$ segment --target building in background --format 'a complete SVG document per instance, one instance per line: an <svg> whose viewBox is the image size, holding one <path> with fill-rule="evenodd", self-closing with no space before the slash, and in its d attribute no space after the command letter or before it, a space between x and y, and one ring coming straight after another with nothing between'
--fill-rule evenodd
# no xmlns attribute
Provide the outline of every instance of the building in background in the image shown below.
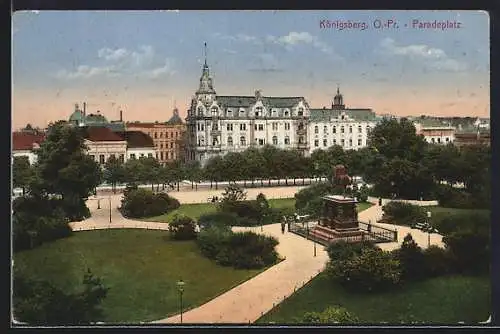
<svg viewBox="0 0 500 334"><path fill-rule="evenodd" d="M125 131L125 126L123 122L123 111L120 111L119 120L108 121L105 116L103 116L99 110L94 114L87 114L86 108L86 104L84 101L83 106L83 110L79 108L79 104L75 104L75 110L71 115L68 121L71 125L82 127L106 127L114 131Z"/></svg>
<svg viewBox="0 0 500 334"><path fill-rule="evenodd" d="M184 134L186 127L179 115L177 107L173 112L173 116L166 122L162 123L158 122L132 122L126 123L126 127L127 131L140 131L151 137L154 143L155 149L155 158L162 164L169 163L179 159L183 159L184 144L183 143Z"/></svg>
<svg viewBox="0 0 500 334"><path fill-rule="evenodd" d="M489 128L482 128L479 126L469 126L467 127L461 127L456 130L455 137L454 145L458 147L470 146L475 145L484 145L489 146L491 145L490 130Z"/></svg>
<svg viewBox="0 0 500 334"><path fill-rule="evenodd" d="M153 140L150 136L145 133L141 131L125 131L121 132L114 132L119 136L124 139L127 143L127 147L126 160L130 159L134 159L144 157L155 157L155 148Z"/></svg>
<svg viewBox="0 0 500 334"><path fill-rule="evenodd" d="M254 96L221 96L216 93L207 63L206 56L198 89L192 99L190 108L186 119L187 123L187 133L186 160L193 161L197 160L203 165L209 159L216 156L221 156L229 152L240 152L252 147L261 147L268 144L284 149L291 148L302 151L304 155L309 152L308 129L309 107L304 97L264 97L260 91L256 91Z"/></svg>
<svg viewBox="0 0 500 334"><path fill-rule="evenodd" d="M87 153L97 162L102 166L113 156L120 161L124 163L127 159L127 140L107 127L94 127L90 126L81 128L84 142L88 149Z"/></svg>
<svg viewBox="0 0 500 334"><path fill-rule="evenodd" d="M434 144L440 144L445 145L451 143L455 140L455 127L444 121L438 119L430 118L422 118L414 120L414 124L416 131L416 135L422 135L426 142Z"/></svg>
<svg viewBox="0 0 500 334"><path fill-rule="evenodd" d="M37 160L37 156L34 150L38 149L45 138L45 133L35 133L23 131L19 132L12 132L12 157L23 156L27 157L32 166Z"/></svg>
<svg viewBox="0 0 500 334"><path fill-rule="evenodd" d="M331 108L314 109L310 109L309 130L310 154L318 149L325 150L332 146L337 145L346 150L352 149L355 150L365 147L367 144L370 132L376 125L379 120L372 109L362 108L346 108L344 103L343 96L337 88L337 93L332 104Z"/></svg>

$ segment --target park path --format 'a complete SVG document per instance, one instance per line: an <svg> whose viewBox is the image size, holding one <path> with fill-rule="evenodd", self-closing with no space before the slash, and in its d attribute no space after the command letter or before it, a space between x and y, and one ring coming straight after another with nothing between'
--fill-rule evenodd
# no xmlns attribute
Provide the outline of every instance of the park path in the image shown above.
<svg viewBox="0 0 500 334"><path fill-rule="evenodd" d="M262 232L260 227L234 227L233 231L252 231L275 237L279 241L277 251L284 260L249 280L198 307L183 313L183 323L252 323L303 286L323 270L328 260L328 255L322 246L304 238L289 232L282 234L280 224L271 224L263 227ZM151 222L137 221L124 218L117 209L122 195L101 198L101 209L97 208L97 199L91 198L87 203L92 214L90 218L81 222L70 223L71 228L76 231L111 228L117 228L168 229L168 224ZM383 250L392 250L399 247L407 233L411 233L416 242L423 248L427 247L427 233L407 227L384 224L377 224L384 227L398 230L398 242L379 244ZM295 193L300 187L285 187L286 192L279 193L277 188L248 189L248 198L252 198L262 191L269 198L281 198L293 196L291 188L295 188ZM382 215L381 206L375 205L359 213L359 219L364 222L371 221L373 225ZM197 203L201 192L190 192L190 197L182 192L171 193L182 203ZM157 324L180 323L180 314L153 322ZM441 236L437 235L431 235L431 244L442 245ZM112 223L109 223L109 203L110 199ZM205 202L207 198L201 197L201 202ZM185 294L190 293L187 288ZM313 255L316 247L316 256ZM370 198L372 202L377 199Z"/></svg>

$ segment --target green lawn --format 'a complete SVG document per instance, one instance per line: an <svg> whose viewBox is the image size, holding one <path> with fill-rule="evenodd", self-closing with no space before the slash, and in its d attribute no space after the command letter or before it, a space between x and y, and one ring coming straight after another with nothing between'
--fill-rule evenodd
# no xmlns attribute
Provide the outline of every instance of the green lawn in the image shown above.
<svg viewBox="0 0 500 334"><path fill-rule="evenodd" d="M486 213L491 211L487 209L464 209L452 208L448 208L437 206L430 206L422 208L426 211L431 211L431 220L434 222L442 221L441 220L446 217L465 214L478 213Z"/></svg>
<svg viewBox="0 0 500 334"><path fill-rule="evenodd" d="M142 219L147 221L164 222L168 222L177 214L182 214L190 217L197 220L200 216L204 214L216 212L217 208L215 203L198 203L196 204L183 204L177 209L169 213L163 215L152 217ZM268 201L270 206L274 208L288 208L286 207L295 208L295 198L285 198L283 199L269 199Z"/></svg>
<svg viewBox="0 0 500 334"><path fill-rule="evenodd" d="M359 318L361 323L369 324L413 322L441 324L456 324L461 321L468 323L474 323L487 320L490 313L490 277L466 277L460 276L440 277L406 286L397 291L375 294L358 294L348 292L338 285L330 281L325 273L321 273L304 287L259 319L256 323L292 323L306 312L315 311L319 312L331 305L340 305Z"/></svg>
<svg viewBox="0 0 500 334"><path fill-rule="evenodd" d="M110 290L103 304L105 315L104 322L133 322L157 320L179 312L179 297L175 282L182 278L185 282L184 303L186 309L201 305L233 287L251 278L263 270L236 270L229 267L222 267L201 255L195 241L170 241L165 232L142 230L99 230L76 233L68 238L55 241L32 250L15 253L15 265L21 270L51 281L68 292L79 287L88 266L93 273L102 278L105 284Z"/></svg>

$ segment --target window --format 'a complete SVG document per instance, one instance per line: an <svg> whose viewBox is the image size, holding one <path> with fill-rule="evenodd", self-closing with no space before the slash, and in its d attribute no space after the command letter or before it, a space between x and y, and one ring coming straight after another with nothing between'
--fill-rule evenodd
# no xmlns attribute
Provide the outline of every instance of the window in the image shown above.
<svg viewBox="0 0 500 334"><path fill-rule="evenodd" d="M108 161L112 159L115 160L113 159L117 159L116 158L115 154L111 154L108 160Z"/></svg>
<svg viewBox="0 0 500 334"><path fill-rule="evenodd" d="M258 141L260 146L264 145L265 141L264 139L259 139Z"/></svg>
<svg viewBox="0 0 500 334"><path fill-rule="evenodd" d="M245 131L246 129L246 124L240 124L240 131Z"/></svg>
<svg viewBox="0 0 500 334"><path fill-rule="evenodd" d="M284 140L284 144L287 145L291 144L290 143L290 140L288 136L285 136Z"/></svg>
<svg viewBox="0 0 500 334"><path fill-rule="evenodd" d="M298 128L298 130L303 130L304 128L304 124L303 123L299 123Z"/></svg>
<svg viewBox="0 0 500 334"><path fill-rule="evenodd" d="M205 145L204 138L205 137L201 136L199 138L198 144L199 146L203 146Z"/></svg>
<svg viewBox="0 0 500 334"><path fill-rule="evenodd" d="M254 125L254 130L257 130L257 124Z"/></svg>
<svg viewBox="0 0 500 334"><path fill-rule="evenodd" d="M263 124L258 124L258 129L259 131L263 131L264 129L264 128Z"/></svg>
<svg viewBox="0 0 500 334"><path fill-rule="evenodd" d="M440 143L441 143L441 138L437 138L437 142Z"/></svg>
<svg viewBox="0 0 500 334"><path fill-rule="evenodd" d="M360 139L358 139L358 146L362 146L362 140Z"/></svg>
<svg viewBox="0 0 500 334"><path fill-rule="evenodd" d="M319 129L318 126L315 126L314 129L315 134L318 134L319 133Z"/></svg>
<svg viewBox="0 0 500 334"><path fill-rule="evenodd" d="M358 132L361 133L362 133L362 129L361 125L359 126L358 127Z"/></svg>
<svg viewBox="0 0 500 334"><path fill-rule="evenodd" d="M352 128L353 127L349 126L349 133L352 133Z"/></svg>
<svg viewBox="0 0 500 334"><path fill-rule="evenodd" d="M242 146L246 146L246 138L243 136L241 136L240 139L240 145Z"/></svg>
<svg viewBox="0 0 500 334"><path fill-rule="evenodd" d="M285 125L285 130L290 130L290 124L288 123L283 124Z"/></svg>
<svg viewBox="0 0 500 334"><path fill-rule="evenodd" d="M130 154L130 159L135 159L136 158L135 154Z"/></svg>
<svg viewBox="0 0 500 334"><path fill-rule="evenodd" d="M163 160L164 160L164 152L160 152L160 159Z"/></svg>
<svg viewBox="0 0 500 334"><path fill-rule="evenodd" d="M211 111L212 116L217 116L218 112L218 108L217 107L213 107L212 106Z"/></svg>
<svg viewBox="0 0 500 334"><path fill-rule="evenodd" d="M299 144L303 144L304 142L304 138L305 137L301 136L299 138Z"/></svg>
<svg viewBox="0 0 500 334"><path fill-rule="evenodd" d="M328 130L327 126L324 126L323 131L325 135L328 131Z"/></svg>
<svg viewBox="0 0 500 334"><path fill-rule="evenodd" d="M333 126L332 131L333 134L337 133L336 132L336 126Z"/></svg>
<svg viewBox="0 0 500 334"><path fill-rule="evenodd" d="M101 154L100 156L99 154L99 162L100 164L104 164L105 162L105 156Z"/></svg>
<svg viewBox="0 0 500 334"><path fill-rule="evenodd" d="M299 108L298 112L298 116L303 116L303 108L301 108L303 107Z"/></svg>
<svg viewBox="0 0 500 334"><path fill-rule="evenodd" d="M160 149L163 149L163 143L160 144Z"/></svg>
<svg viewBox="0 0 500 334"><path fill-rule="evenodd" d="M202 107L198 107L198 114L199 116L203 116L203 108Z"/></svg>
<svg viewBox="0 0 500 334"><path fill-rule="evenodd" d="M94 162L95 160L95 156L94 155L90 155L90 157Z"/></svg>
<svg viewBox="0 0 500 334"><path fill-rule="evenodd" d="M156 131L154 134L154 138L157 139L158 137Z"/></svg>
<svg viewBox="0 0 500 334"><path fill-rule="evenodd" d="M124 154L120 154L119 157L119 161L122 163L124 163L125 158Z"/></svg>
<svg viewBox="0 0 500 334"><path fill-rule="evenodd" d="M272 141L273 145L277 145L278 144L278 140L277 136L273 136L272 139Z"/></svg>
<svg viewBox="0 0 500 334"><path fill-rule="evenodd" d="M449 138L447 136L446 141L447 142L449 142Z"/></svg>
<svg viewBox="0 0 500 334"><path fill-rule="evenodd" d="M214 131L218 131L218 123L214 123L212 127L213 132Z"/></svg>
<svg viewBox="0 0 500 334"><path fill-rule="evenodd" d="M432 143L435 143L435 139L433 137L431 140Z"/></svg>
<svg viewBox="0 0 500 334"><path fill-rule="evenodd" d="M240 117L243 117L245 113L245 110L244 109L240 109L239 113L240 111Z"/></svg>
<svg viewBox="0 0 500 334"><path fill-rule="evenodd" d="M289 116L289 111L287 110L284 111L284 116L287 117Z"/></svg>
<svg viewBox="0 0 500 334"><path fill-rule="evenodd" d="M227 116L232 116L232 111L233 110L229 109L227 111Z"/></svg>
<svg viewBox="0 0 500 334"><path fill-rule="evenodd" d="M233 131L233 124L227 124L227 131Z"/></svg>
<svg viewBox="0 0 500 334"><path fill-rule="evenodd" d="M370 134L371 129L370 126L367 126L366 129L367 134Z"/></svg>
<svg viewBox="0 0 500 334"><path fill-rule="evenodd" d="M263 108L259 106L259 107L256 108L255 115L256 117L263 116L262 114L263 112Z"/></svg>
<svg viewBox="0 0 500 334"><path fill-rule="evenodd" d="M343 148L345 144L345 140L343 138L341 141L341 145Z"/></svg>
<svg viewBox="0 0 500 334"><path fill-rule="evenodd" d="M326 147L327 145L327 139L324 139L323 142L323 146Z"/></svg>
<svg viewBox="0 0 500 334"><path fill-rule="evenodd" d="M342 115L341 118L343 121L345 119L345 115Z"/></svg>
<svg viewBox="0 0 500 334"><path fill-rule="evenodd" d="M140 153L140 156L141 158L144 157L144 153Z"/></svg>
<svg viewBox="0 0 500 334"><path fill-rule="evenodd" d="M277 122L273 122L272 125L272 129L273 131L277 131L278 129L278 123Z"/></svg>
<svg viewBox="0 0 500 334"><path fill-rule="evenodd" d="M277 115L277 110L276 109L272 109L271 113L272 111L272 115L273 117Z"/></svg>
<svg viewBox="0 0 500 334"><path fill-rule="evenodd" d="M158 152L156 152L156 159L158 159Z"/></svg>
<svg viewBox="0 0 500 334"><path fill-rule="evenodd" d="M342 133L346 132L344 130L344 126L341 126L341 133Z"/></svg>
<svg viewBox="0 0 500 334"><path fill-rule="evenodd" d="M319 146L319 140L315 140L314 142L314 146L317 147Z"/></svg>
<svg viewBox="0 0 500 334"><path fill-rule="evenodd" d="M229 136L227 140L227 145L229 146L233 146L233 140L231 136Z"/></svg>
<svg viewBox="0 0 500 334"><path fill-rule="evenodd" d="M212 144L213 146L217 146L218 145L218 141L217 137L213 137L212 140Z"/></svg>
<svg viewBox="0 0 500 334"><path fill-rule="evenodd" d="M337 145L336 139L333 139L333 145Z"/></svg>
<svg viewBox="0 0 500 334"><path fill-rule="evenodd" d="M163 138L163 132L160 133L160 138Z"/></svg>
<svg viewBox="0 0 500 334"><path fill-rule="evenodd" d="M174 144L172 141L170 144L170 145L171 150L174 146Z"/></svg>
<svg viewBox="0 0 500 334"><path fill-rule="evenodd" d="M352 139L349 139L349 146L351 147L353 142Z"/></svg>

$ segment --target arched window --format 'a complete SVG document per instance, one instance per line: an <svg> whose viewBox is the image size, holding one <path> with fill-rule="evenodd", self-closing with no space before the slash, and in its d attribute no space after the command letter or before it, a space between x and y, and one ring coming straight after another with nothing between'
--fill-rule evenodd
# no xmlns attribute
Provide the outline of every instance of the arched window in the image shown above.
<svg viewBox="0 0 500 334"><path fill-rule="evenodd" d="M233 140L231 136L229 136L227 140L228 147L229 146L233 146Z"/></svg>
<svg viewBox="0 0 500 334"><path fill-rule="evenodd" d="M337 133L336 132L336 126L333 126L332 131L333 134Z"/></svg>
<svg viewBox="0 0 500 334"><path fill-rule="evenodd" d="M277 136L273 136L272 139L272 141L273 145L277 145L278 144L278 140Z"/></svg>
<svg viewBox="0 0 500 334"><path fill-rule="evenodd" d="M245 136L241 136L240 139L240 145L242 146L246 146L246 140Z"/></svg>
<svg viewBox="0 0 500 334"><path fill-rule="evenodd" d="M433 137L431 140L432 143L435 143L435 139Z"/></svg>
<svg viewBox="0 0 500 334"><path fill-rule="evenodd" d="M199 138L199 146L204 146L205 144L204 138L205 137L201 136Z"/></svg>
<svg viewBox="0 0 500 334"><path fill-rule="evenodd" d="M302 107L301 106L298 110L298 116L303 116L303 111L304 111Z"/></svg>
<svg viewBox="0 0 500 334"><path fill-rule="evenodd" d="M315 134L318 134L319 130L318 126L315 126L314 130Z"/></svg>
<svg viewBox="0 0 500 334"><path fill-rule="evenodd" d="M213 138L212 136L212 146L217 146L218 144L218 138L214 136Z"/></svg>
<svg viewBox="0 0 500 334"><path fill-rule="evenodd" d="M284 116L287 117L289 116L289 111L287 110L284 111Z"/></svg>
<svg viewBox="0 0 500 334"><path fill-rule="evenodd" d="M362 128L360 124L358 127L358 132L361 133L362 133Z"/></svg>
<svg viewBox="0 0 500 334"><path fill-rule="evenodd" d="M344 126L341 126L341 133L342 133L346 132L344 130Z"/></svg>
<svg viewBox="0 0 500 334"><path fill-rule="evenodd" d="M352 126L349 126L349 133L352 133Z"/></svg>
<svg viewBox="0 0 500 334"><path fill-rule="evenodd" d="M288 136L285 136L284 141L285 145L289 145L290 144L290 140Z"/></svg>
<svg viewBox="0 0 500 334"><path fill-rule="evenodd" d="M304 142L304 138L305 137L301 136L299 138L299 144L303 144Z"/></svg>

